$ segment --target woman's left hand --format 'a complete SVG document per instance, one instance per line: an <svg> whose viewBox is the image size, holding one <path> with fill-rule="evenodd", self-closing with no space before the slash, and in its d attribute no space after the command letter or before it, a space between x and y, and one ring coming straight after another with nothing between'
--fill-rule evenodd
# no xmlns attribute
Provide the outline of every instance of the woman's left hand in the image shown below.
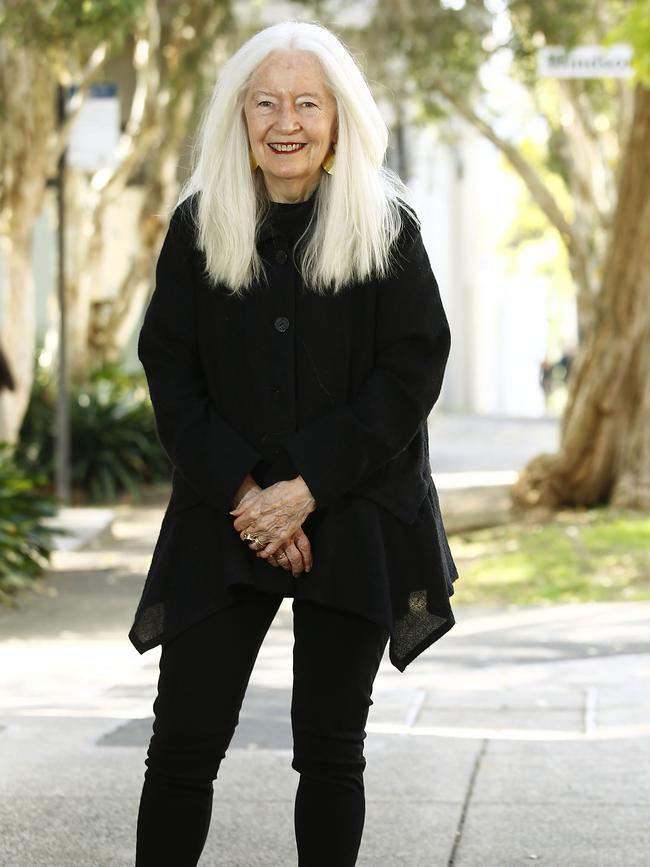
<svg viewBox="0 0 650 867"><path fill-rule="evenodd" d="M313 565L313 560L310 541L304 532L301 527L298 531L291 543L283 548L281 547L273 554L269 555L264 559L273 566L282 568L286 571L291 571L294 578L298 577L303 571L310 572Z"/></svg>
<svg viewBox="0 0 650 867"><path fill-rule="evenodd" d="M263 544L263 548L251 541L248 546L265 559L276 553L280 547L289 545L307 517L315 508L315 501L302 477L298 475L295 479L281 481L258 491L249 491L235 509L231 510L230 514L235 516L234 527L241 536L245 532L258 536Z"/></svg>

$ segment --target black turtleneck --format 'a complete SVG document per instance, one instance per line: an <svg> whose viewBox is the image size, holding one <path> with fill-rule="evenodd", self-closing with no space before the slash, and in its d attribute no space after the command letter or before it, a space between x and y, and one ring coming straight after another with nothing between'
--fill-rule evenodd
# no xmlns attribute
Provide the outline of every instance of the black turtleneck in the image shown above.
<svg viewBox="0 0 650 867"><path fill-rule="evenodd" d="M312 214L316 199L316 191L314 191L309 198L303 201L289 203L270 201L269 205L268 218L273 226L294 239L300 235L306 226Z"/></svg>

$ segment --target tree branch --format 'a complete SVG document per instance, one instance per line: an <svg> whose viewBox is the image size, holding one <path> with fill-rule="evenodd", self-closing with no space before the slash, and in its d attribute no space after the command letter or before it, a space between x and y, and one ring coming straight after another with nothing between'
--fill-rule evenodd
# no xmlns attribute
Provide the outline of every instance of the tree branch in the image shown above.
<svg viewBox="0 0 650 867"><path fill-rule="evenodd" d="M135 86L128 119L117 147L117 161L115 167L106 167L97 171L91 181L92 187L98 191L109 192L109 188L121 188L126 183L151 143L155 130L155 125L147 120L154 115L156 110L155 104L158 94L160 77L158 68L161 30L161 25L157 0L147 0L143 14L138 22L134 36L133 65L135 72Z"/></svg>
<svg viewBox="0 0 650 867"><path fill-rule="evenodd" d="M104 41L95 48L81 74L78 84L78 88L68 104L65 118L61 126L54 131L50 150L48 174L52 176L56 171L56 166L69 140L72 127L84 105L86 97L91 86L107 57L108 47L108 42Z"/></svg>
<svg viewBox="0 0 650 867"><path fill-rule="evenodd" d="M501 151L522 178L535 201L562 237L568 248L576 245L577 241L572 225L568 222L548 188L534 168L513 145L497 134L491 125L480 117L472 108L459 100L454 92L441 79L437 78L433 82L433 86L452 104L455 110Z"/></svg>
<svg viewBox="0 0 650 867"><path fill-rule="evenodd" d="M566 123L562 125L566 136L573 142L574 148L568 152L571 156L571 172L578 181L583 198L588 201L602 228L609 227L615 202L615 179L612 173L608 171L608 160L605 151L603 134L596 130L592 117L585 107L584 101L586 97L583 86L576 81L567 79L558 79L557 84L561 95L572 110L577 123ZM575 159L576 153L581 158Z"/></svg>

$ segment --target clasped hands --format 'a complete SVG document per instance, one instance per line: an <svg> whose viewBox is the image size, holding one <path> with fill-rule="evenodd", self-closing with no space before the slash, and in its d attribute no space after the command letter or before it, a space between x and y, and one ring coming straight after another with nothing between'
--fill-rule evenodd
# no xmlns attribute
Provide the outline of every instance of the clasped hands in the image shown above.
<svg viewBox="0 0 650 867"><path fill-rule="evenodd" d="M307 516L316 508L315 500L301 475L294 479L281 481L262 489L249 473L235 495L234 501L237 505L229 513L235 517L233 526L241 538L244 533L258 536L262 546L253 541L247 542L250 548L272 565L290 571L295 578L304 571L310 572L312 565L312 555L310 542L302 529L302 525Z"/></svg>

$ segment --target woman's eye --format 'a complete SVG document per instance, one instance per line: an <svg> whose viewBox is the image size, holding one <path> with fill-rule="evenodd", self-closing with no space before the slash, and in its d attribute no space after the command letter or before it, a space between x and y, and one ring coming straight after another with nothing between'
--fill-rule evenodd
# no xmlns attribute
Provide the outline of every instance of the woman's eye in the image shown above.
<svg viewBox="0 0 650 867"><path fill-rule="evenodd" d="M272 103L271 102L267 100L263 100L258 103L258 106L262 106L264 107L272 105Z"/></svg>
<svg viewBox="0 0 650 867"><path fill-rule="evenodd" d="M304 102L301 105L305 107L316 107L316 104L312 102L308 101Z"/></svg>

